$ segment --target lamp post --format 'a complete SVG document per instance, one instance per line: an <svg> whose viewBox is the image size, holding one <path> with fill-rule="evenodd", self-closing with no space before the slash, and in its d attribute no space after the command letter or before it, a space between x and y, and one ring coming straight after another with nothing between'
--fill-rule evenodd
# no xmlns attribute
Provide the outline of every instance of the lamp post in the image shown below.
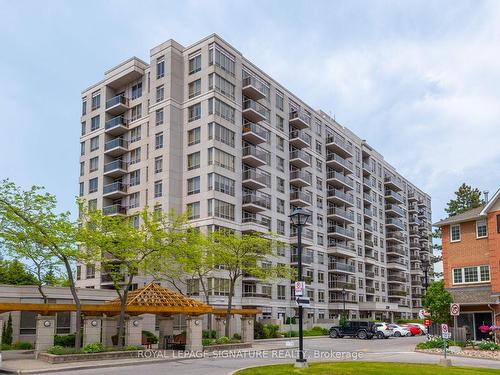
<svg viewBox="0 0 500 375"><path fill-rule="evenodd" d="M297 229L297 244L298 266L298 281L302 281L302 245L301 240L302 230L302 226L306 224L310 216L311 215L301 208L296 208L289 217ZM296 359L295 367L307 367L307 359L304 358L303 347L303 308L299 303L299 357L300 358Z"/></svg>
<svg viewBox="0 0 500 375"><path fill-rule="evenodd" d="M424 273L424 295L427 290L428 286L428 274L430 267L430 263L427 259L423 259L421 263L421 268Z"/></svg>

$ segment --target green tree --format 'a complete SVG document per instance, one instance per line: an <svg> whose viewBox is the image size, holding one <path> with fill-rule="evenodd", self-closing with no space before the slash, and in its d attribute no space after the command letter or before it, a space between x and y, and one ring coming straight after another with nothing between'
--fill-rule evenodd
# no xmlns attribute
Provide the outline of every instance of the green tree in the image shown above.
<svg viewBox="0 0 500 375"><path fill-rule="evenodd" d="M56 197L46 192L40 187L34 186L27 190L23 190L11 181L3 179L0 183L0 241L4 248L22 258L26 258L27 252L35 249L44 253L60 262L69 280L69 287L76 306L76 316L81 317L81 302L76 289L73 265L77 262L85 260L86 254L77 247L76 236L78 229L77 223L72 220L69 212L57 213L57 202ZM80 349L81 325L81 320L76 318L76 349Z"/></svg>
<svg viewBox="0 0 500 375"><path fill-rule="evenodd" d="M450 305L453 301L451 294L445 290L444 285L444 280L437 281L431 282L423 298L422 304L425 309L429 311L431 320L435 323L447 323L450 318Z"/></svg>
<svg viewBox="0 0 500 375"><path fill-rule="evenodd" d="M455 199L451 199L447 204L447 208L444 209L448 214L451 217L467 211L473 208L478 207L485 202L481 198L481 191L477 188L473 188L467 184L463 183L458 189L455 193Z"/></svg>
<svg viewBox="0 0 500 375"><path fill-rule="evenodd" d="M36 279L23 263L16 259L10 260L0 260L0 284L17 285L36 285Z"/></svg>
<svg viewBox="0 0 500 375"><path fill-rule="evenodd" d="M230 323L232 303L236 284L238 280L246 274L251 274L252 276L262 280L274 277L290 277L291 269L284 267L275 267L266 262L264 267L262 262L267 260L270 255L273 255L273 250L271 244L271 240L259 234L236 234L221 230L210 233L209 240L209 245L212 249L213 254L217 254L217 261L221 269L225 270L229 278L229 290L225 332L225 336L229 337L230 333Z"/></svg>
<svg viewBox="0 0 500 375"><path fill-rule="evenodd" d="M171 248L184 240L182 228L183 220L172 215L168 216L158 212L149 212L147 206L140 212L140 227L134 226L133 217L107 216L100 210L89 211L81 207L81 224L78 238L81 244L93 255L93 259L104 273L110 277L120 302L120 312L118 326L118 347L123 347L125 313L128 294L131 288L134 277L140 274L146 275L146 271L153 258L158 254L170 258L169 253Z"/></svg>
<svg viewBox="0 0 500 375"><path fill-rule="evenodd" d="M12 317L10 313L7 322L7 324L4 324L3 328L2 337L2 344L11 345L12 343L13 338L12 336L13 332L12 321Z"/></svg>

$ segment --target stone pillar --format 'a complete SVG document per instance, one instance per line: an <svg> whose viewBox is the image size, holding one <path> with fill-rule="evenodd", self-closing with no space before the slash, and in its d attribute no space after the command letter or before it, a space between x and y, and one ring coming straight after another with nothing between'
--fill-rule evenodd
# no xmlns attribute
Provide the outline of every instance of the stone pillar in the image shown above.
<svg viewBox="0 0 500 375"><path fill-rule="evenodd" d="M56 321L55 316L45 316L37 315L36 333L36 337L35 350L38 352L46 351L46 350L54 345L54 338L56 327Z"/></svg>
<svg viewBox="0 0 500 375"><path fill-rule="evenodd" d="M142 345L142 317L131 316L131 317L126 318L125 323L125 346L132 345Z"/></svg>
<svg viewBox="0 0 500 375"><path fill-rule="evenodd" d="M158 345L159 349L167 349L164 347L165 341L165 336L171 336L171 340L173 340L173 330L174 318L172 317L159 317L159 341Z"/></svg>
<svg viewBox="0 0 500 375"><path fill-rule="evenodd" d="M101 343L101 325L102 327L101 317L93 316L85 316L83 323L83 346L92 343Z"/></svg>
<svg viewBox="0 0 500 375"><path fill-rule="evenodd" d="M253 343L254 339L254 318L252 317L242 317L241 320L241 334L242 342L249 343Z"/></svg>
<svg viewBox="0 0 500 375"><path fill-rule="evenodd" d="M200 317L192 316L188 316L186 319L186 351L199 351L203 350L202 341L202 320Z"/></svg>
<svg viewBox="0 0 500 375"><path fill-rule="evenodd" d="M111 347L113 346L112 337L113 336L117 334L117 318L113 317L105 317L103 318L102 319L102 343L104 347Z"/></svg>
<svg viewBox="0 0 500 375"><path fill-rule="evenodd" d="M223 336L225 336L225 329L226 321L225 317L216 317L216 328L215 326L216 333L216 337L219 338Z"/></svg>

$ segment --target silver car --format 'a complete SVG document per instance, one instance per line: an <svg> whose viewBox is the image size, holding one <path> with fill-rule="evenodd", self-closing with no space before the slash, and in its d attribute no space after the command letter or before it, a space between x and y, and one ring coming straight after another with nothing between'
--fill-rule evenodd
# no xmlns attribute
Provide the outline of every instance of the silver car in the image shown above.
<svg viewBox="0 0 500 375"><path fill-rule="evenodd" d="M393 330L388 323L375 323L376 330L375 337L382 339L383 338L387 339L392 336L393 336L394 332Z"/></svg>

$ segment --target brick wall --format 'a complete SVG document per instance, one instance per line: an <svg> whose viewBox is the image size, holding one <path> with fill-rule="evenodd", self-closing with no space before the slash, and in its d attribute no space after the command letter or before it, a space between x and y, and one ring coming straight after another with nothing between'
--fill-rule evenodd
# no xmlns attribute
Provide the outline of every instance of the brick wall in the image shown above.
<svg viewBox="0 0 500 375"><path fill-rule="evenodd" d="M500 234L497 229L497 215L500 215L500 210L488 212L488 238L490 273L492 289L492 292L500 292Z"/></svg>

